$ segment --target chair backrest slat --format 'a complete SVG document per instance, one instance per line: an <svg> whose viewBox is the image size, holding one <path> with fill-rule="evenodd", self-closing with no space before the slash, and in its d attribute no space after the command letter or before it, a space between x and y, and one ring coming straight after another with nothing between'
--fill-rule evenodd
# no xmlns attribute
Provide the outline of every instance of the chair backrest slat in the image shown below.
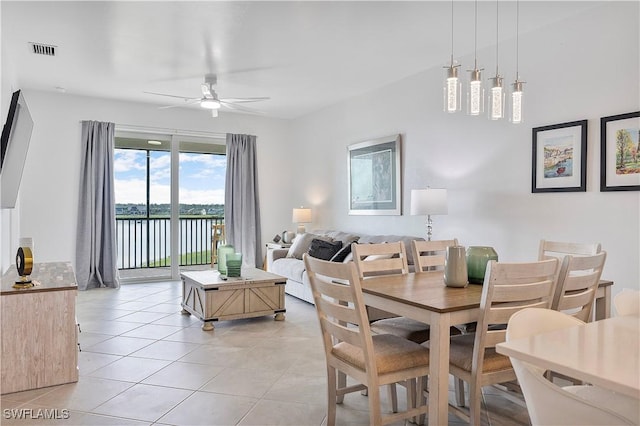
<svg viewBox="0 0 640 426"><path fill-rule="evenodd" d="M334 343L340 341L344 341L355 346L359 347L363 346L361 340L362 338L357 328L348 328L332 321L326 318L321 321L321 326L332 338Z"/></svg>
<svg viewBox="0 0 640 426"><path fill-rule="evenodd" d="M338 303L334 300L328 300L323 298L319 300L321 308L328 318L329 317L334 318L342 322L347 323L358 325L359 317L358 319L357 313L354 309L348 306L342 305Z"/></svg>
<svg viewBox="0 0 640 426"><path fill-rule="evenodd" d="M433 241L415 240L412 241L412 250L415 267L415 271L419 272L437 270L443 270L445 263L445 255L447 247L458 245L458 239L453 239L451 240L437 240Z"/></svg>

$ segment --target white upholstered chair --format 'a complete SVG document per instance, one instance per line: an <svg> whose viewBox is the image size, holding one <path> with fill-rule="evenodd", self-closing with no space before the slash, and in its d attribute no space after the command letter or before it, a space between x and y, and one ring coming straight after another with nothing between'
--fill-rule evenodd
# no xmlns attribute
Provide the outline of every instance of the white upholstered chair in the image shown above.
<svg viewBox="0 0 640 426"><path fill-rule="evenodd" d="M618 315L624 316L628 315L635 316L640 316L640 291L636 290L624 289L623 291L617 294L614 298L614 306Z"/></svg>
<svg viewBox="0 0 640 426"><path fill-rule="evenodd" d="M343 263L329 262L313 258L305 254L304 259L321 328L327 365L328 383L328 405L327 425L332 426L336 424L336 404L342 402L344 394L368 388L370 425L379 425L392 423L402 419L415 417L426 413L429 407L421 401L416 408L416 397L408 399L406 411L393 414L383 414L380 405L379 386L406 381L412 389L421 386L429 371L429 350L418 344L390 334L372 335L363 300L362 289L356 267L353 262ZM338 372L342 372L358 381L361 385L346 386L346 381L338 380Z"/></svg>
<svg viewBox="0 0 640 426"><path fill-rule="evenodd" d="M547 425L573 425L577 426L600 425L624 425L639 424L640 418L639 401L595 386L574 386L560 387L545 378L545 369L514 358L510 359L524 395L532 426ZM506 336L507 341L564 328L582 325L585 323L573 317L550 309L524 309L512 315L508 324Z"/></svg>
<svg viewBox="0 0 640 426"><path fill-rule="evenodd" d="M449 371L456 378L469 383L469 420L472 425L480 425L482 386L514 381L516 377L508 357L498 354L494 347L505 340L506 328L499 325L506 325L512 314L529 307L549 308L557 278L558 260L554 258L543 261L522 263L508 263L492 261L487 265L480 306L481 313L475 333L451 337ZM449 407L460 417L467 418L467 414L458 407Z"/></svg>

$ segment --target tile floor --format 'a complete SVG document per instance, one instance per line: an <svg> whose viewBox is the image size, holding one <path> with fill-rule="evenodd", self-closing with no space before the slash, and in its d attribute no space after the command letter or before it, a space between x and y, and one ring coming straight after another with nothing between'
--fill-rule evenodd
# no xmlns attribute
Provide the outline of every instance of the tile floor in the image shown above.
<svg viewBox="0 0 640 426"><path fill-rule="evenodd" d="M287 295L285 321L274 321L272 316L216 323L214 332L202 332L200 320L180 314L180 282L166 282L124 285L119 289L96 289L78 293L77 315L81 328L79 362L80 379L76 383L5 395L0 398L2 412L1 425L289 425L322 425L326 423L326 383L324 355L314 307ZM525 409L485 389L483 425L529 425L529 419ZM337 413L337 425L368 425L367 398L356 392L346 396ZM42 419L43 408L59 415L57 420ZM11 417L12 409L17 409L30 418L20 420ZM466 424L450 414L450 425ZM400 404L404 401L403 392L399 392ZM386 402L386 392L382 391L382 399Z"/></svg>

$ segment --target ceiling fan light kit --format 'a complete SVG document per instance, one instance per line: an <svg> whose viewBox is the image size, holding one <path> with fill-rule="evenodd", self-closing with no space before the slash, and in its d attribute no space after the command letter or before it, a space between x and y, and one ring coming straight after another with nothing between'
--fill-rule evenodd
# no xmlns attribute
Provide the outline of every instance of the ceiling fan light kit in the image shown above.
<svg viewBox="0 0 640 426"><path fill-rule="evenodd" d="M477 61L477 0L475 0L474 57L474 68L470 71L470 77L466 87L466 111L468 115L478 116L483 114L485 105L485 94L481 74L482 68L478 68ZM503 78L499 73L498 65L499 23L498 9L500 0L496 0L496 75L489 79L492 83L488 94L487 105L487 115L490 120L499 120L505 116L505 91L503 85ZM453 57L454 19L453 0L451 0L451 54L450 65L446 66L446 75L444 85L444 110L449 113L454 113L461 110L460 105L461 95L457 69L460 65L455 64ZM516 79L512 86L510 101L509 122L518 124L523 122L523 87L524 81L520 80L518 67L519 55L519 0L516 0Z"/></svg>
<svg viewBox="0 0 640 426"><path fill-rule="evenodd" d="M200 107L207 109L218 109L222 106L221 105L219 100L214 98L203 98L200 103Z"/></svg>

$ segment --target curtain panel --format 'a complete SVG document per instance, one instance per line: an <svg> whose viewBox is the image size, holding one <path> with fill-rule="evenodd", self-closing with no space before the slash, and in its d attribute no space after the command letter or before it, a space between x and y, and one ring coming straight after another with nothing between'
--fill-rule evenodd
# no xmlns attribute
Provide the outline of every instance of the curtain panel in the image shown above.
<svg viewBox="0 0 640 426"><path fill-rule="evenodd" d="M227 242L233 245L235 249L243 254L243 264L252 267L261 267L263 262L262 256L258 188L256 153L256 136L239 134L226 134L227 164L225 191L225 230Z"/></svg>
<svg viewBox="0 0 640 426"><path fill-rule="evenodd" d="M76 277L79 290L102 287L119 287L117 264L115 206L114 179L114 146L115 124L95 121L82 121L82 151L76 246Z"/></svg>

